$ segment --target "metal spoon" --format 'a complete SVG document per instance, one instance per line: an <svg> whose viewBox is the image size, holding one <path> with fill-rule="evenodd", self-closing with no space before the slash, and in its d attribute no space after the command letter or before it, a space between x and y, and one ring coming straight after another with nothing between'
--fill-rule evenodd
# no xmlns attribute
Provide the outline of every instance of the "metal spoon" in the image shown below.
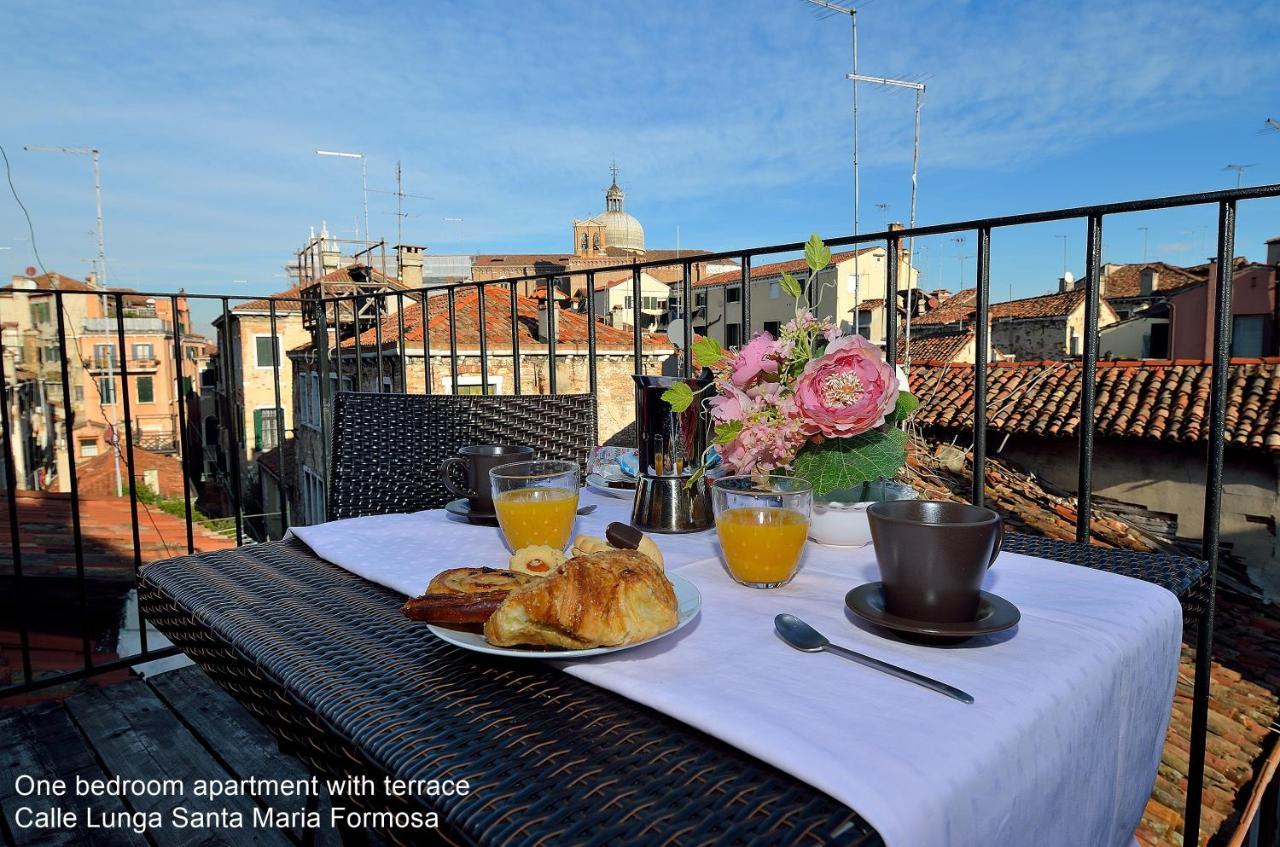
<svg viewBox="0 0 1280 847"><path fill-rule="evenodd" d="M807 652L828 651L863 665L932 690L967 704L974 703L973 697L964 691L922 675L831 643L827 638L802 620L786 613L775 616L775 628L780 637L789 645L796 649Z"/></svg>
<svg viewBox="0 0 1280 847"><path fill-rule="evenodd" d="M588 515L597 510L599 504L590 504L577 510L577 515L582 516Z"/></svg>

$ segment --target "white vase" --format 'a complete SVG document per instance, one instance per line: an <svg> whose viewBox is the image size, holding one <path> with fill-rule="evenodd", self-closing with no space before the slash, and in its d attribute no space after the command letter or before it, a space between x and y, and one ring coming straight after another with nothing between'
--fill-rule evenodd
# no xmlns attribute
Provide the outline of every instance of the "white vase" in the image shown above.
<svg viewBox="0 0 1280 847"><path fill-rule="evenodd" d="M908 485L890 481L879 481L852 489L843 489L830 492L820 497L814 496L808 538L818 543L835 546L856 547L864 546L872 541L866 510L872 503L888 500L909 500L918 499L918 493Z"/></svg>

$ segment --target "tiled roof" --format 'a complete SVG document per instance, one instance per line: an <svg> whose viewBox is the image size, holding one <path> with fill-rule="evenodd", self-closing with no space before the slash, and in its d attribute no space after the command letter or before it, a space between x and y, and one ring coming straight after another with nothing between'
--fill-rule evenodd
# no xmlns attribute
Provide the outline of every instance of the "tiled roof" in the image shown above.
<svg viewBox="0 0 1280 847"><path fill-rule="evenodd" d="M247 312L268 311L270 307L269 300L273 298L300 298L301 284L296 284L276 294L271 295L267 298L250 300L232 307L231 312ZM293 300L277 300L276 305L277 314L294 313L301 313L301 303L295 299ZM220 314L213 322L218 323L221 318Z"/></svg>
<svg viewBox="0 0 1280 847"><path fill-rule="evenodd" d="M750 275L752 280L767 278L780 275L785 272L793 273L809 271L805 259L799 259L756 266L752 266ZM741 271L728 271L705 277L693 283L694 288L736 282L741 280ZM879 247L869 247L858 250L831 254L831 266L853 258L855 254L865 255L885 248Z"/></svg>
<svg viewBox="0 0 1280 847"><path fill-rule="evenodd" d="M860 311L869 311L883 307L885 300L882 298L868 298L870 299L859 300L858 307Z"/></svg>
<svg viewBox="0 0 1280 847"><path fill-rule="evenodd" d="M1280 712L1280 608L1232 591L1218 590L1215 635L1201 839L1235 830L1259 761L1268 747L1271 726ZM1184 643L1172 713L1153 790L1135 835L1140 845L1180 846L1186 795L1194 650ZM987 502L1016 531L1063 540L1074 540L1076 499L1049 489L1024 471L995 457L988 457L985 485ZM909 454L907 475L912 485L929 499L967 500L972 478L972 454L915 439ZM1094 507L1091 523L1093 545L1147 552L1164 549L1168 539L1154 537L1135 528L1114 513Z"/></svg>
<svg viewBox="0 0 1280 847"><path fill-rule="evenodd" d="M562 266L576 258L573 254L560 253L556 254L503 254L477 255L473 257L473 266L503 266L510 265L521 266L545 264Z"/></svg>
<svg viewBox="0 0 1280 847"><path fill-rule="evenodd" d="M967 345L973 343L975 337L972 331L950 333L928 336L913 336L911 340L910 353L913 362L927 361L932 362L952 362ZM905 360L907 354L906 339L900 333L897 339L897 359L900 363Z"/></svg>
<svg viewBox="0 0 1280 847"><path fill-rule="evenodd" d="M920 317L913 318L913 325L919 326L938 325L944 325L966 321L973 311L976 300L976 289L964 289L944 300L935 308Z"/></svg>
<svg viewBox="0 0 1280 847"><path fill-rule="evenodd" d="M1161 262L1122 265L1114 269L1104 277L1103 297L1107 299L1123 299L1141 297L1141 278L1144 270L1150 269L1158 273L1158 292L1164 293L1184 287L1206 281L1207 266L1201 266L1201 272Z"/></svg>
<svg viewBox="0 0 1280 847"><path fill-rule="evenodd" d="M511 294L504 286L486 288L485 313L487 344L495 348L509 348L511 344ZM474 348L479 344L477 289L470 288L455 295L456 336L459 347ZM430 346L433 353L447 352L450 347L448 297L437 295L428 297ZM560 308L556 313L557 345L586 346L588 339L588 320L584 314ZM539 304L534 298L521 296L517 301L519 337L522 350L546 344L537 339ZM598 350L631 350L633 344L631 332L596 322L596 339ZM415 303L404 310L405 341L422 344L423 336L421 304ZM383 317L382 336L384 346L399 342L399 318L394 314ZM376 345L377 333L371 328L361 335L361 345ZM670 345L646 334L644 345L666 347ZM354 337L343 340L343 347L354 347Z"/></svg>
<svg viewBox="0 0 1280 847"><path fill-rule="evenodd" d="M1165 442L1194 443L1203 439L1207 430L1211 367L1205 363L1187 360L1143 362L1103 362L1098 364L1095 416L1097 434L1110 437L1151 439ZM987 421L990 429L1055 437L1074 436L1077 427L1081 370L1079 361L1052 362L995 362L989 368ZM1230 367L1226 413L1226 445L1280 453L1280 359L1234 359ZM914 362L910 376L912 389L923 402L914 419L921 425L949 428L968 428L972 419L973 369L970 365Z"/></svg>
<svg viewBox="0 0 1280 847"><path fill-rule="evenodd" d="M1067 292L1043 295L1004 302L990 304L989 314L992 320L1011 319L1066 317L1073 313L1085 300L1085 292L1082 288Z"/></svg>
<svg viewBox="0 0 1280 847"><path fill-rule="evenodd" d="M32 278L37 290L50 291L54 290L75 291L99 291L102 290L91 286L85 281L69 277L53 272L49 272ZM15 290L12 284L2 287L0 291L8 291Z"/></svg>

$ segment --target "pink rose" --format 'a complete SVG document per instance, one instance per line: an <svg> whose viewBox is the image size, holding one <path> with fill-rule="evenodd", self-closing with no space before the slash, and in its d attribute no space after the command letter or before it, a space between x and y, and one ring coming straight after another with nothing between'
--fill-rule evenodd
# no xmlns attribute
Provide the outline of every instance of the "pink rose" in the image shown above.
<svg viewBox="0 0 1280 847"><path fill-rule="evenodd" d="M776 342L769 332L761 332L754 336L738 353L732 364L732 382L742 388L763 373L777 373L778 363L774 357Z"/></svg>
<svg viewBox="0 0 1280 847"><path fill-rule="evenodd" d="M893 369L883 361L880 351L875 345L858 335L851 335L837 339L828 346L823 356L808 363L796 384L794 401L809 433L838 438L859 435L883 424L886 415L894 408L899 390L898 380Z"/></svg>

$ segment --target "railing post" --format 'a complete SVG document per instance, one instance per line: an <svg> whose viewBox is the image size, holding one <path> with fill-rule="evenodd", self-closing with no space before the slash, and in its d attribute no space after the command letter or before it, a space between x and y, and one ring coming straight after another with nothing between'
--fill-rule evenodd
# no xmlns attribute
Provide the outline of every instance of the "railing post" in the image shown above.
<svg viewBox="0 0 1280 847"><path fill-rule="evenodd" d="M183 390L183 378L184 359L182 355L182 329L179 317L179 303L177 295L171 295L170 300L170 310L174 318L174 335L173 342L175 362L175 387L177 398L180 454L182 467L182 478L188 554L194 554L193 512L190 494L190 453L187 435L186 395Z"/></svg>
<svg viewBox="0 0 1280 847"><path fill-rule="evenodd" d="M331 369L328 320L328 306L322 296L314 302L319 315L317 323L318 334L313 343L316 349L319 375L318 408L321 428L322 465L325 470L326 485L330 464L330 406L335 392L330 388L331 384L340 382L342 361L338 362L338 380L330 380ZM338 316L337 307L335 302L335 341L337 337L336 329ZM327 392L329 396L327 402L325 396ZM304 520L309 520L309 516L304 516Z"/></svg>
<svg viewBox="0 0 1280 847"><path fill-rule="evenodd" d="M136 580L142 566L140 533L131 407L129 387L129 370L123 310L123 293L115 292L114 297L118 343L120 352L120 393L123 399L123 425L125 433L126 458L134 556L134 574ZM137 600L137 610L139 626L139 647L142 654L147 654L147 625L141 609L140 596ZM119 443L119 429L114 434L117 451Z"/></svg>
<svg viewBox="0 0 1280 847"><path fill-rule="evenodd" d="M751 255L743 254L741 258L741 285L740 298L741 318L740 345L745 345L752 335L750 306L751 296Z"/></svg>
<svg viewBox="0 0 1280 847"><path fill-rule="evenodd" d="M983 506L985 499L986 426L986 399L989 344L989 284L990 262L990 228L984 226L978 230L978 239L976 275L976 317L974 381L973 469L971 501L974 505Z"/></svg>
<svg viewBox="0 0 1280 847"><path fill-rule="evenodd" d="M16 493L18 486L17 471L12 449L12 427L6 356L3 341L3 332L0 330L0 420L3 426L3 438L6 493L11 537L10 541L15 589L15 596L21 658L24 679L28 684L32 682L32 671L30 641L27 619L27 610L24 598L24 579ZM15 390L17 382L16 365L15 365Z"/></svg>
<svg viewBox="0 0 1280 847"><path fill-rule="evenodd" d="M547 318L547 351L549 372L548 377L549 392L553 395L558 393L557 378L557 337L556 314L557 309L554 299L554 276L548 276L546 282L547 298L546 302Z"/></svg>
<svg viewBox="0 0 1280 847"><path fill-rule="evenodd" d="M691 286L691 265L689 261L685 261L682 266L682 296L685 319L683 323L682 356L683 372L686 377L694 377L692 348L694 307ZM633 305L638 308L638 301Z"/></svg>
<svg viewBox="0 0 1280 847"><path fill-rule="evenodd" d="M235 365L232 347L230 313L227 296L221 298L224 337L219 345L219 352L223 363L225 394L225 405L227 413L229 447L227 459L232 478L229 493L234 511L234 519L237 545L243 544L243 536L240 481L240 452L242 448L239 439L239 432L243 417L235 395Z"/></svg>
<svg viewBox="0 0 1280 847"><path fill-rule="evenodd" d="M407 370L408 364L406 348L404 317L404 296L403 291L397 291L397 321L399 364L399 377L400 393L407 394ZM425 321L422 331L426 332Z"/></svg>
<svg viewBox="0 0 1280 847"><path fill-rule="evenodd" d="M513 281L510 285L511 315L511 350L513 365L513 391L516 396L522 395L521 373L522 364L520 354L520 343L519 336L520 328L518 307L519 301L518 283Z"/></svg>
<svg viewBox="0 0 1280 847"><path fill-rule="evenodd" d="M364 391L363 378L364 369L363 360L362 326L361 313L363 296L357 293L351 302L352 308L355 357L355 373L354 392ZM337 345L339 352L339 359L341 359L341 345L340 340Z"/></svg>
<svg viewBox="0 0 1280 847"><path fill-rule="evenodd" d="M885 359L891 367L897 364L897 315L896 310L899 270L899 239L891 236L887 241L885 297L884 305L885 313ZM860 318L855 310L855 329L860 323ZM910 280L908 280L908 293L910 293Z"/></svg>
<svg viewBox="0 0 1280 847"><path fill-rule="evenodd" d="M489 387L489 378L487 332L486 299L485 283L481 282L477 284L477 318L479 341L479 349L481 376L481 395L488 395Z"/></svg>
<svg viewBox="0 0 1280 847"><path fill-rule="evenodd" d="M633 352L636 374L644 374L642 330L638 316L639 306L641 299L641 271L633 258L632 277L632 306L631 315L633 335Z"/></svg>
<svg viewBox="0 0 1280 847"><path fill-rule="evenodd" d="M65 448L67 452L68 481L71 511L78 600L81 614L80 628L85 670L90 671L93 666L91 643L88 630L88 606L82 530L81 523L74 431L75 419L69 370L63 292L58 290L54 292L58 336L60 372L63 388L64 432ZM82 378L89 379L88 369L82 367ZM18 528L15 524L11 530L17 539ZM0 379L4 370L0 367ZM77 356L81 351L77 348Z"/></svg>
<svg viewBox="0 0 1280 847"><path fill-rule="evenodd" d="M595 292L595 273L589 270L586 275L586 292L588 331L588 361L589 391L594 397L597 393L597 370L596 355L597 351L596 328L596 311L594 298Z"/></svg>
<svg viewBox="0 0 1280 847"><path fill-rule="evenodd" d="M1102 219L1100 215L1090 215L1087 222L1085 283L1086 289L1084 342L1081 371L1080 418L1078 429L1078 472L1076 542L1089 545L1091 539L1092 493L1092 465L1094 445L1098 336L1101 279Z"/></svg>
<svg viewBox="0 0 1280 847"><path fill-rule="evenodd" d="M275 410L276 440L279 474L279 504L282 534L290 525L288 499L286 495L287 477L285 463L285 433L280 381L280 371L282 364L280 353L283 346L278 336L276 302L273 298L268 300L269 310L270 332L273 344L274 355L273 382ZM263 503L264 510L267 504Z"/></svg>
<svg viewBox="0 0 1280 847"><path fill-rule="evenodd" d="M377 365L377 380L376 389L377 393L383 393L384 372L382 319L384 311L386 292L378 292L373 295L376 304L375 317L375 358Z"/></svg>
<svg viewBox="0 0 1280 847"><path fill-rule="evenodd" d="M1208 597L1198 625L1193 695L1187 798L1183 844L1197 844L1201 814L1211 677L1212 647L1218 571L1226 406L1230 361L1232 319L1231 296L1234 273L1233 261L1236 214L1236 201L1230 200L1219 203L1217 259L1216 274L1210 283L1215 287L1213 302L1213 338L1209 422L1207 442L1205 497L1202 539L1202 557L1209 565Z"/></svg>
<svg viewBox="0 0 1280 847"><path fill-rule="evenodd" d="M451 393L455 395L458 394L458 376L456 316L456 289L451 286L447 290L449 329L450 361Z"/></svg>

